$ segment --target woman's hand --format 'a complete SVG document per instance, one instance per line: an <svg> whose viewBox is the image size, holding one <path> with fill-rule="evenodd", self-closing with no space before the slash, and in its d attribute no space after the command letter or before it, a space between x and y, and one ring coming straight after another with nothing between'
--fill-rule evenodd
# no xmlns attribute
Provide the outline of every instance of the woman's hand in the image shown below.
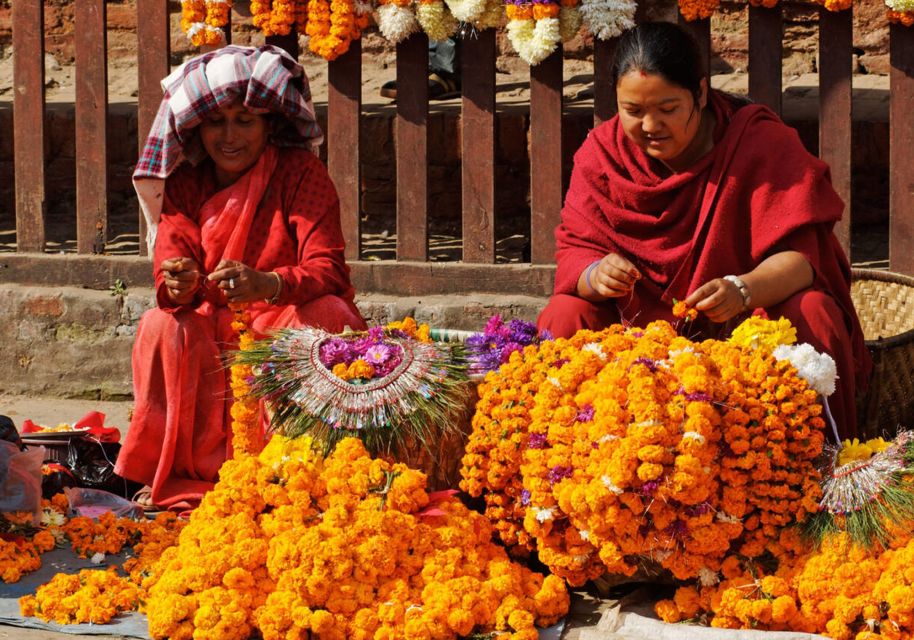
<svg viewBox="0 0 914 640"><path fill-rule="evenodd" d="M610 253L602 258L596 265L592 265L583 271L578 282L578 292L581 297L592 301L625 296L630 293L635 283L641 278L641 274L629 260L615 253Z"/></svg>
<svg viewBox="0 0 914 640"><path fill-rule="evenodd" d="M160 264L160 269L163 273L167 292L172 301L178 304L189 304L200 285L201 274L199 264L191 258L180 257L163 260Z"/></svg>
<svg viewBox="0 0 914 640"><path fill-rule="evenodd" d="M697 289L684 300L685 304L702 312L713 322L722 323L743 312L745 308L743 296L736 284L723 278L716 278L706 283Z"/></svg>
<svg viewBox="0 0 914 640"><path fill-rule="evenodd" d="M230 303L240 303L266 299L271 299L279 290L280 284L276 275L271 272L264 272L258 271L236 261L222 260L217 266L215 271L208 276L209 280L215 283L218 288L222 290Z"/></svg>

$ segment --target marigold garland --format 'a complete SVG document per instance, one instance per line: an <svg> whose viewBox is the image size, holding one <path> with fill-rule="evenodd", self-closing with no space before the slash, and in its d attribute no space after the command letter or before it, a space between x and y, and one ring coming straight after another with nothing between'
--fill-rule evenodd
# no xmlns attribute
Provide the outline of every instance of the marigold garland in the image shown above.
<svg viewBox="0 0 914 640"><path fill-rule="evenodd" d="M685 20L690 22L700 19L706 19L711 17L717 10L720 4L720 0L678 0L679 11Z"/></svg>
<svg viewBox="0 0 914 640"><path fill-rule="evenodd" d="M697 344L677 335L668 323L656 322L643 329L616 326L599 333L586 332L517 355L496 374L490 373L482 387L464 462L462 487L473 495L486 495L487 513L507 545L536 550L549 569L575 585L606 572L630 575L644 562L655 561L681 579L716 573L727 553L736 551L748 557L760 556L782 527L817 509L819 475L812 462L822 449L824 424L816 394L788 363L777 361L768 352L716 341Z"/></svg>
<svg viewBox="0 0 914 640"><path fill-rule="evenodd" d="M522 59L532 66L544 60L555 51L562 38L559 16L561 11L561 5L550 0L539 0L529 3L524 0L507 0L505 10L508 19L507 30L509 41Z"/></svg>
<svg viewBox="0 0 914 640"><path fill-rule="evenodd" d="M250 7L253 25L261 30L265 36L286 35L290 33L292 25L296 23L297 9L295 0L252 0Z"/></svg>
<svg viewBox="0 0 914 640"><path fill-rule="evenodd" d="M580 9L585 26L597 39L606 40L617 37L627 30L635 26L634 18L637 7L635 0L581 0Z"/></svg>
<svg viewBox="0 0 914 640"><path fill-rule="evenodd" d="M451 497L430 496L425 490L425 475L401 465L370 458L358 439L343 440L329 457L324 460L308 438L290 440L276 435L258 457L249 456L226 462L215 490L206 494L176 546L166 551L151 572L147 609L150 635L155 638L248 638L256 628L265 640L318 635L322 638L456 637L491 631L511 632L506 637L534 640L537 636L534 624L550 625L567 611L569 600L563 582L554 576L543 577L509 561L503 549L493 544L488 522Z"/></svg>
<svg viewBox="0 0 914 640"><path fill-rule="evenodd" d="M435 41L445 40L456 33L459 24L442 0L420 0L416 7L416 14L419 24L430 40Z"/></svg>
<svg viewBox="0 0 914 640"><path fill-rule="evenodd" d="M853 4L853 0L817 0L817 2L830 11L835 12L843 11L851 8Z"/></svg>
<svg viewBox="0 0 914 640"><path fill-rule="evenodd" d="M259 400L251 393L251 384L253 377L251 365L236 361L231 366L231 387L234 400L230 411L232 419L231 427L233 456L256 454L263 448L263 436L260 418ZM233 319L231 327L238 337L238 348L240 352L250 351L255 342L254 332L250 327L250 317L245 305L233 307Z"/></svg>
<svg viewBox="0 0 914 640"><path fill-rule="evenodd" d="M907 27L914 26L914 10L906 11L896 11L889 8L887 11L887 18L890 23L894 23L901 24Z"/></svg>
<svg viewBox="0 0 914 640"><path fill-rule="evenodd" d="M39 587L35 595L20 597L20 611L23 616L31 616L59 624L78 624L82 623L105 624L119 613L136 610L140 597L140 589L133 583L117 574L115 567L108 570L82 570L76 575L56 574L49 583Z"/></svg>
<svg viewBox="0 0 914 640"><path fill-rule="evenodd" d="M229 23L232 0L182 0L182 7L181 28L193 46L218 46L224 43L225 37L223 30Z"/></svg>

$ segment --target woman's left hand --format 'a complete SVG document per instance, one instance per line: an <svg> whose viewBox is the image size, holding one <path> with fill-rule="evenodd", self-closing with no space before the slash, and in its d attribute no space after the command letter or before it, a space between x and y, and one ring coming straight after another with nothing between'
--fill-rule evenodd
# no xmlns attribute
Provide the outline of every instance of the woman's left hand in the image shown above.
<svg viewBox="0 0 914 640"><path fill-rule="evenodd" d="M270 299L276 293L277 279L269 273L258 271L249 267L238 261L222 260L217 266L215 271L208 276L208 280L215 283L218 288L222 290L230 303L240 303L258 300Z"/></svg>
<svg viewBox="0 0 914 640"><path fill-rule="evenodd" d="M722 324L745 310L744 299L742 294L736 284L722 278L717 278L706 283L697 289L684 300L685 304L702 312L713 322Z"/></svg>

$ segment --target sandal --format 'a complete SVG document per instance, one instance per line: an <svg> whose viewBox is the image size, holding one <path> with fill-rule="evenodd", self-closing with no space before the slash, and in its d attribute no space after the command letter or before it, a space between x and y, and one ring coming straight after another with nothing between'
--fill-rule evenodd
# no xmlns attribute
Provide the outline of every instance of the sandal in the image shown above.
<svg viewBox="0 0 914 640"><path fill-rule="evenodd" d="M138 490L134 495L131 501L142 508L145 513L156 512L162 511L159 507L152 502L152 489L147 485Z"/></svg>
<svg viewBox="0 0 914 640"><path fill-rule="evenodd" d="M450 79L435 73L431 73L428 77L428 96L429 100L441 100L453 98L459 96L461 91L459 79ZM397 97L397 84L395 80L391 80L381 86L380 93L381 96L395 100Z"/></svg>

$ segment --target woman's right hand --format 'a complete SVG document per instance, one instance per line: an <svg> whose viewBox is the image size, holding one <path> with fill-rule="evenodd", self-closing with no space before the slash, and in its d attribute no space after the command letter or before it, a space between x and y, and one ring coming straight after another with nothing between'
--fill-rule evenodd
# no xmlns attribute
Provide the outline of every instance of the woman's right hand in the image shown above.
<svg viewBox="0 0 914 640"><path fill-rule="evenodd" d="M195 260L185 257L162 260L160 268L164 275L164 280L169 297L177 304L187 304L191 302L201 282L200 267Z"/></svg>
<svg viewBox="0 0 914 640"><path fill-rule="evenodd" d="M596 265L592 265L583 271L578 282L578 291L581 297L590 300L600 300L610 298L616 298L628 295L641 275L637 268L627 259L615 253L610 253L602 258Z"/></svg>

